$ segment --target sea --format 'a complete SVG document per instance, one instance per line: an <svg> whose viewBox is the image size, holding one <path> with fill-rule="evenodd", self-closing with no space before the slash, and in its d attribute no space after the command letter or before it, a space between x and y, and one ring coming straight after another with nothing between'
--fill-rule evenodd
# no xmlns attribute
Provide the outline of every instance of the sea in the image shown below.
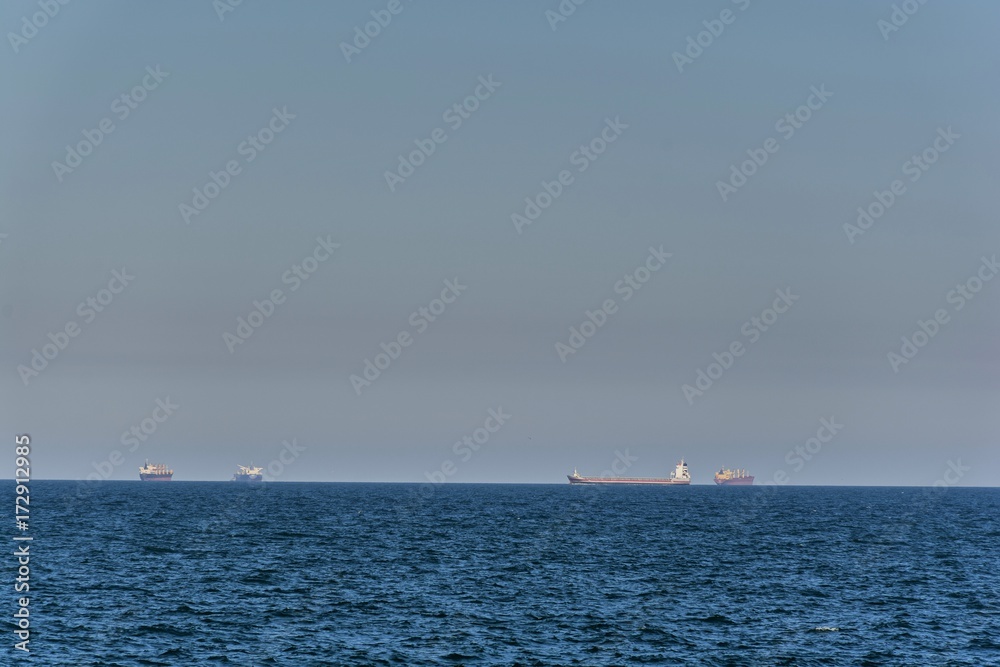
<svg viewBox="0 0 1000 667"><path fill-rule="evenodd" d="M571 485L294 483L110 482L34 481L30 483L30 662L39 665L238 665L242 666L467 665L970 666L1000 665L1000 489L828 487L616 487ZM16 594L10 592L4 664L20 664L29 656L14 648ZM4 559L11 592L18 565L14 556Z"/></svg>

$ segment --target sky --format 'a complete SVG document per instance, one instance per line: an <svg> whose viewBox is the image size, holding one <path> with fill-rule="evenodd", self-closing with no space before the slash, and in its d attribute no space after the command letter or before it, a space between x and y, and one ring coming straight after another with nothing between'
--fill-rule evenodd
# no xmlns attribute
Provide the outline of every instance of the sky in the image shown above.
<svg viewBox="0 0 1000 667"><path fill-rule="evenodd" d="M240 463L264 466L273 481L511 482L564 483L566 473L599 474L615 462L631 476L664 476L685 456L695 483L708 483L721 467L747 468L760 483L996 486L999 302L995 166L999 140L995 3L789 2L410 2L140 2L47 4L20 0L0 5L3 132L0 136L0 431L30 434L37 478L134 480L144 460L169 464L178 480L226 480Z"/></svg>

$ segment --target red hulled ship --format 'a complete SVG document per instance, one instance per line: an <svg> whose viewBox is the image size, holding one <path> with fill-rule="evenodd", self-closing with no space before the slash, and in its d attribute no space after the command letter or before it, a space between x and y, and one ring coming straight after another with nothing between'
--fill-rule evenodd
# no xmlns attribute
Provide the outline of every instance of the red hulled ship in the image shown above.
<svg viewBox="0 0 1000 667"><path fill-rule="evenodd" d="M714 477L715 483L719 485L752 485L754 480L754 476L748 474L746 470L742 469L730 470L732 469L721 469Z"/></svg>
<svg viewBox="0 0 1000 667"><path fill-rule="evenodd" d="M640 484L657 485L689 485L691 480L686 462L682 459L675 467L675 469L668 478L643 478L621 477L591 477L581 476L575 469L573 474L567 476L571 484L615 484L636 485Z"/></svg>
<svg viewBox="0 0 1000 667"><path fill-rule="evenodd" d="M173 469L168 469L165 464L150 464L147 459L144 466L139 468L140 480L145 481L171 481L173 473Z"/></svg>

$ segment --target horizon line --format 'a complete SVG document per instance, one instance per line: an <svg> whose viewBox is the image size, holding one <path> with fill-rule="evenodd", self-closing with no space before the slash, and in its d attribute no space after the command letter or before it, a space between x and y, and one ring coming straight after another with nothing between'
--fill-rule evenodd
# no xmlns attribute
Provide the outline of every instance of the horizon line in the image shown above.
<svg viewBox="0 0 1000 667"><path fill-rule="evenodd" d="M473 481L465 482L454 481L440 482L418 481L356 480L264 480L260 482L236 482L232 480L214 479L190 479L186 480L170 480L170 483L222 483L240 486L256 486L260 484L406 484L440 486L483 485L517 485L577 487L582 486L618 487L625 486L698 486L715 487L728 486L707 482L682 485L659 485L645 484L576 485L565 482L477 482ZM939 486L932 484L902 484L886 485L864 484L778 484L765 482L746 486L733 487L738 488L793 487L800 488L914 488L918 489L931 488L949 489L953 488L986 489L998 489L1000 485L990 486L957 485ZM69 478L35 478L30 481L94 483L147 483L142 480L129 479L92 480ZM24 483L24 479L7 478L9 482ZM159 485L165 483L153 483Z"/></svg>

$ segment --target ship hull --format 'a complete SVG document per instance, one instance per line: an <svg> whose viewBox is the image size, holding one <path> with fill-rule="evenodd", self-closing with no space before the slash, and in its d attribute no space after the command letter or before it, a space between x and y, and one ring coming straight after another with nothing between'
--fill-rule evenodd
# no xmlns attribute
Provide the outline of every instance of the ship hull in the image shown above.
<svg viewBox="0 0 1000 667"><path fill-rule="evenodd" d="M748 477L736 478L725 480L716 480L716 484L723 486L749 486L753 484L754 479L753 475Z"/></svg>
<svg viewBox="0 0 1000 667"><path fill-rule="evenodd" d="M690 485L690 480L679 480L667 478L609 478L587 477L575 477L567 474L570 484L603 484L626 485Z"/></svg>
<svg viewBox="0 0 1000 667"><path fill-rule="evenodd" d="M140 474L140 481L168 482L172 480L172 475L162 475Z"/></svg>
<svg viewBox="0 0 1000 667"><path fill-rule="evenodd" d="M248 483L256 483L264 481L261 475L242 475L240 476L234 476L232 480L233 482Z"/></svg>

